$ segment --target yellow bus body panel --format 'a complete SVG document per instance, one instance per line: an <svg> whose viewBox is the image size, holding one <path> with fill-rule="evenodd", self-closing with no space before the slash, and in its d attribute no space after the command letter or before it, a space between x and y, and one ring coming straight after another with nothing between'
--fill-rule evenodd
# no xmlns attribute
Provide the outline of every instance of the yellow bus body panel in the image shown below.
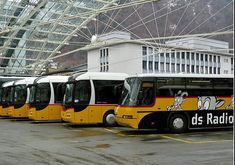
<svg viewBox="0 0 235 165"><path fill-rule="evenodd" d="M2 106L0 106L0 117L2 113Z"/></svg>
<svg viewBox="0 0 235 165"><path fill-rule="evenodd" d="M147 107L143 106L144 107L139 106L135 107L136 106L130 107L132 106L118 106L115 111L116 118L116 122L120 125L137 129L140 122L145 116L153 112L162 112L167 111L167 107L172 106L174 103L174 98L165 98L161 97L163 98L156 98L155 103L151 108L151 106ZM198 97L186 97L182 104L181 105L180 104L181 110L174 108L170 111L198 111ZM221 106L215 109L215 111L218 110L233 110L232 102L232 98L230 97L216 97L216 100L223 100L224 102L225 103ZM143 113L138 113L138 111L140 111Z"/></svg>
<svg viewBox="0 0 235 165"><path fill-rule="evenodd" d="M74 109L72 108L70 108L63 112L62 116L63 120L74 124L96 124L103 123L103 118L106 112L110 110L114 110L116 107L116 105L90 105L85 109L79 112L74 112Z"/></svg>
<svg viewBox="0 0 235 165"><path fill-rule="evenodd" d="M63 108L63 106L58 104L53 104L55 105L49 105L45 108L42 110L36 110L33 112L32 110L32 116L30 117L32 120L43 121L57 120L61 120L61 112Z"/></svg>
<svg viewBox="0 0 235 165"><path fill-rule="evenodd" d="M24 104L22 107L15 109L12 110L9 115L12 117L17 118L27 118L29 113L29 104Z"/></svg>
<svg viewBox="0 0 235 165"><path fill-rule="evenodd" d="M10 106L6 108L2 108L1 111L0 116L7 117L9 117L9 113L14 109L14 106Z"/></svg>

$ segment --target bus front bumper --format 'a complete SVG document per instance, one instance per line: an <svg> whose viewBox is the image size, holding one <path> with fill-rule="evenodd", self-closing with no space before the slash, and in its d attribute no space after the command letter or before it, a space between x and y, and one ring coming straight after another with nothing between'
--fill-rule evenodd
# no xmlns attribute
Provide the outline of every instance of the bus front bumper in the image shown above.
<svg viewBox="0 0 235 165"><path fill-rule="evenodd" d="M135 118L131 118L131 116L127 116L123 115L122 117L118 116L116 116L116 119L115 117L117 124L118 124L122 126L129 127L136 129L138 129L137 119Z"/></svg>

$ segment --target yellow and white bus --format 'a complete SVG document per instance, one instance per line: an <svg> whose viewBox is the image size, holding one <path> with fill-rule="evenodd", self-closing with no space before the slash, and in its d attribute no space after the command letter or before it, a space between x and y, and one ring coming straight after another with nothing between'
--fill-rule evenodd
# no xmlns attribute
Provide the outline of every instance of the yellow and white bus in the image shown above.
<svg viewBox="0 0 235 165"><path fill-rule="evenodd" d="M185 131L189 128L209 127L232 126L233 122L233 106L234 102L233 91L233 75L218 75L174 74L147 74L143 75L130 77L125 80L124 87L119 105L115 111L116 119L117 123L121 125L138 129L169 129L175 133L180 133Z"/></svg>
<svg viewBox="0 0 235 165"><path fill-rule="evenodd" d="M29 92L30 92L28 88L27 87L28 85L33 84L36 77L28 77L22 80L19 80L15 81L14 86L14 97L13 102L14 108L10 109L9 112L9 116L15 118L28 118L29 108Z"/></svg>
<svg viewBox="0 0 235 165"><path fill-rule="evenodd" d="M0 116L7 117L9 116L9 111L14 108L13 105L13 99L14 89L13 84L14 86L14 81L9 81L11 82L5 82L2 86L2 98L1 102L2 108L0 110Z"/></svg>
<svg viewBox="0 0 235 165"><path fill-rule="evenodd" d="M75 124L97 124L102 123L108 126L114 125L115 121L114 110L118 103L123 86L124 80L127 76L127 74L121 73L102 73L88 72L81 75L75 75L70 78L66 86L66 90L64 100L64 109L61 114L63 120Z"/></svg>
<svg viewBox="0 0 235 165"><path fill-rule="evenodd" d="M30 95L29 102L30 106L29 115L29 119L40 121L50 121L61 120L61 112L63 108L62 101L63 103L63 98L65 89L64 88L65 84L68 80L69 76L45 76L37 78L34 82L34 84L29 86L30 91Z"/></svg>

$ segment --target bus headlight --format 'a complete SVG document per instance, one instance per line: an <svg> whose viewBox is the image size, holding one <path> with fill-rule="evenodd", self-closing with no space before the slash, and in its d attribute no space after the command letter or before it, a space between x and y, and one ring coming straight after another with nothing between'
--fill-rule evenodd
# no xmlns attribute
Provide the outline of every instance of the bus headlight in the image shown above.
<svg viewBox="0 0 235 165"><path fill-rule="evenodd" d="M122 118L127 119L132 119L134 117L131 115L123 115Z"/></svg>
<svg viewBox="0 0 235 165"><path fill-rule="evenodd" d="M71 114L68 112L66 113L66 117L70 117Z"/></svg>

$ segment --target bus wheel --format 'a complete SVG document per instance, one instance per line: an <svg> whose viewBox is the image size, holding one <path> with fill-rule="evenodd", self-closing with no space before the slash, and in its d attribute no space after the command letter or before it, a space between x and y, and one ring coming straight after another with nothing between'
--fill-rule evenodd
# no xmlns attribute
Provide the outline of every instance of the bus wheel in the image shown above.
<svg viewBox="0 0 235 165"><path fill-rule="evenodd" d="M114 126L116 124L115 120L115 116L113 111L109 111L105 113L103 120L104 125L107 126Z"/></svg>
<svg viewBox="0 0 235 165"><path fill-rule="evenodd" d="M187 121L185 117L186 116L184 116L180 114L175 114L170 118L169 123L169 127L171 131L171 132L176 133L182 133L186 131L187 129Z"/></svg>

